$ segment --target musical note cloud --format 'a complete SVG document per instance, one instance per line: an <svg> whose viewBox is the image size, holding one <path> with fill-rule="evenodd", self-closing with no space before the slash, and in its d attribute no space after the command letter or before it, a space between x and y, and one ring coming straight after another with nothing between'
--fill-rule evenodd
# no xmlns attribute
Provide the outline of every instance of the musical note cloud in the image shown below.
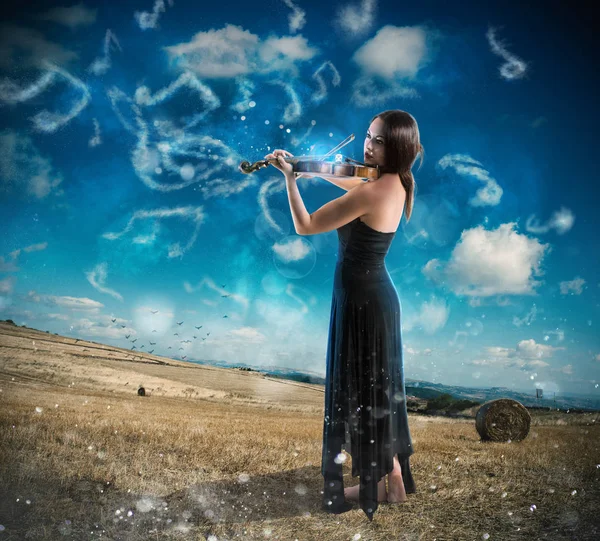
<svg viewBox="0 0 600 541"><path fill-rule="evenodd" d="M247 78L238 77L236 80L238 91L237 100L230 107L231 109L236 111L239 113L243 113L255 104L251 99L256 86L254 82Z"/></svg>
<svg viewBox="0 0 600 541"><path fill-rule="evenodd" d="M488 171L484 169L481 163L467 155L461 154L448 154L439 159L438 166L444 169L451 167L458 173L462 175L469 175L483 182L484 186L478 189L475 196L469 200L469 204L475 207L488 206L494 206L499 204L503 193L503 191L494 178L491 177Z"/></svg>
<svg viewBox="0 0 600 541"><path fill-rule="evenodd" d="M88 71L93 73L96 75L104 75L112 65L110 55L111 42L113 44L121 51L123 51L116 37L109 28L108 28L104 39L103 56L96 58L88 68Z"/></svg>
<svg viewBox="0 0 600 541"><path fill-rule="evenodd" d="M55 64L44 59L40 64L46 71L33 83L26 87L22 88L9 79L5 79L0 85L0 100L11 104L25 102L39 95L59 80L59 76L81 92L82 96L65 115L44 110L31 117L34 129L39 132L53 133L68 123L74 118L87 106L91 99L90 93L87 87L83 82Z"/></svg>
<svg viewBox="0 0 600 541"><path fill-rule="evenodd" d="M123 302L123 297L115 291L104 286L107 276L107 263L105 262L96 265L91 271L84 272L87 279L93 287L102 293L108 294L120 301Z"/></svg>
<svg viewBox="0 0 600 541"><path fill-rule="evenodd" d="M159 14L166 11L164 0L155 0L152 13L144 11L140 12L136 11L134 14L134 18L142 30L152 29L156 29L158 25ZM170 8L174 6L173 0L168 0Z"/></svg>
<svg viewBox="0 0 600 541"><path fill-rule="evenodd" d="M102 143L102 142L100 134L100 127L98 122L96 118L93 118L94 128L94 136L89 140L88 144L90 147L94 147Z"/></svg>
<svg viewBox="0 0 600 541"><path fill-rule="evenodd" d="M500 66L499 70L502 77L508 80L523 78L527 70L527 65L524 61L512 54L505 48L503 43L496 40L496 30L490 26L486 35L493 53L505 59L506 63Z"/></svg>
<svg viewBox="0 0 600 541"><path fill-rule="evenodd" d="M319 91L314 94L311 99L314 103L318 103L322 102L327 95L327 88L321 73L326 67L329 67L333 74L332 81L332 85L336 87L341 83L341 78L339 73L331 61L326 61L314 72L313 77L317 82L319 86Z"/></svg>
<svg viewBox="0 0 600 541"><path fill-rule="evenodd" d="M305 11L301 9L290 0L283 0L284 4L288 7L293 10L291 14L288 17L290 32L295 32L303 28L306 22L305 15Z"/></svg>
<svg viewBox="0 0 600 541"><path fill-rule="evenodd" d="M139 220L143 220L154 219L157 224L159 219L175 217L191 220L195 224L195 228L187 244L182 248L178 242L172 244L168 246L168 258L181 257L191 248L197 239L198 232L204 218L203 207L183 206L185 207L166 208L150 210L141 210L135 211L125 227L121 232L117 233L112 232L104 233L102 237L109 240L116 240L133 229L134 223ZM147 244L149 237L142 239L138 236L134 242L141 244ZM151 240L154 241L156 237L154 235Z"/></svg>
<svg viewBox="0 0 600 541"><path fill-rule="evenodd" d="M292 85L279 80L270 81L271 84L282 86L285 90L290 99L290 103L286 107L283 114L282 121L287 124L292 123L298 120L302 113L302 107L298 95Z"/></svg>
<svg viewBox="0 0 600 541"><path fill-rule="evenodd" d="M221 104L219 99L210 87L201 82L193 73L186 71L169 85L159 90L153 95L151 95L149 88L145 86L137 87L134 98L137 105L147 107L154 106L168 99L172 98L175 93L183 88L188 88L196 91L199 97L207 108L203 111L183 119L185 128L195 127L201 121L211 112L218 108Z"/></svg>

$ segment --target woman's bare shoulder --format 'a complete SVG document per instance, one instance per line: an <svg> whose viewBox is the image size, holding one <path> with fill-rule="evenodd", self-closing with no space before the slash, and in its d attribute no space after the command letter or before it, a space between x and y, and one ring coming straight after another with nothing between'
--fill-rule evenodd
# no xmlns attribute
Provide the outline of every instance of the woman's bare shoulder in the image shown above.
<svg viewBox="0 0 600 541"><path fill-rule="evenodd" d="M374 191L379 192L384 194L395 193L399 192L404 193L405 191L399 176L398 174L390 173L385 173L380 176L377 180L368 182Z"/></svg>

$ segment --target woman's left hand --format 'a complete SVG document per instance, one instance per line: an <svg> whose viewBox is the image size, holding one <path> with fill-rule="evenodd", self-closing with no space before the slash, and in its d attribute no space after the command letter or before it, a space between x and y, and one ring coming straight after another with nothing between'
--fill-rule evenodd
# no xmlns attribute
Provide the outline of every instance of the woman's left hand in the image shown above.
<svg viewBox="0 0 600 541"><path fill-rule="evenodd" d="M285 176L289 176L293 175L293 165L285 161L284 157L294 157L291 153L281 149L275 149L274 152L265 156L264 159L270 159L277 158L277 162L271 164L282 172Z"/></svg>

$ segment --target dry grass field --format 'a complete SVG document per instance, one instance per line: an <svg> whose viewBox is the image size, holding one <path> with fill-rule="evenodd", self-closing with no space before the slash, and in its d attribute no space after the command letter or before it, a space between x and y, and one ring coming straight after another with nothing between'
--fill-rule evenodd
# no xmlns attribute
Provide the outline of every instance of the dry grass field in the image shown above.
<svg viewBox="0 0 600 541"><path fill-rule="evenodd" d="M521 442L481 443L473 419L453 419L409 414L415 452L410 463L418 491L401 504L381 503L371 524L358 506L343 515L332 515L321 510L323 480L320 473L324 394L322 387L269 378L253 372L192 365L142 353L133 356L131 351L0 323L0 540L8 540L223 540L228 539L327 540L590 540L600 538L600 429L597 414L533 413L529 436ZM348 454L343 473L346 487L359 483L351 474L351 459ZM136 395L139 384L146 388L146 397Z"/></svg>

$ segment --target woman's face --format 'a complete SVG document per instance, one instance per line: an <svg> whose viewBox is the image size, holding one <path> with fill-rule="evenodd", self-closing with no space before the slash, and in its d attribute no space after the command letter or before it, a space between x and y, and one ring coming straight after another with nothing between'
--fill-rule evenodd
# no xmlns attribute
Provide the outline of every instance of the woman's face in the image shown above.
<svg viewBox="0 0 600 541"><path fill-rule="evenodd" d="M364 160L366 164L383 166L385 163L385 150L383 134L384 122L381 118L376 118L370 125L365 136L364 147Z"/></svg>

